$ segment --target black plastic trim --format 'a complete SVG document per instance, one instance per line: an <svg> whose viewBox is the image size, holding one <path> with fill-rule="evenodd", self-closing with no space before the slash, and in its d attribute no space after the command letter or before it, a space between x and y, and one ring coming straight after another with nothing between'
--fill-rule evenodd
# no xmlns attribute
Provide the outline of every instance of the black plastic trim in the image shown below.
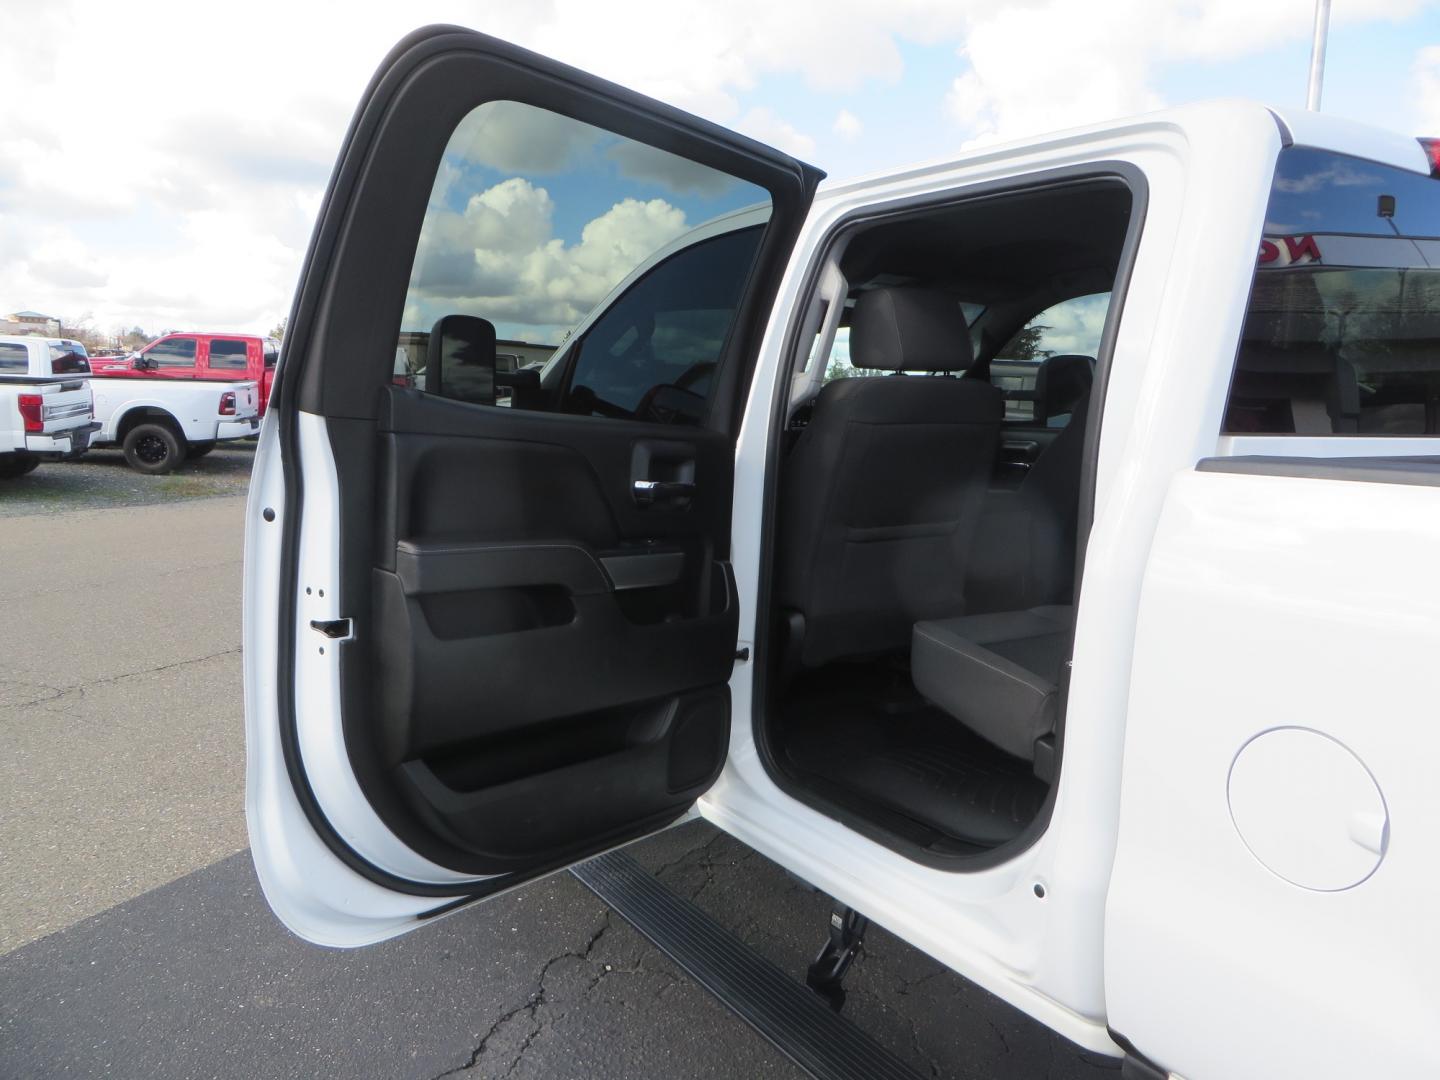
<svg viewBox="0 0 1440 1080"><path fill-rule="evenodd" d="M1440 456L1386 457L1364 456L1327 458L1259 455L1205 458L1197 463L1196 470L1201 472L1347 481L1353 482L1440 487Z"/></svg>
<svg viewBox="0 0 1440 1080"><path fill-rule="evenodd" d="M787 329L783 347L789 373L805 354L799 345L820 276L845 236L859 227L921 215L939 208L1062 187L1109 181L1125 184L1132 197L1131 211L1096 360L1095 388L1091 396L1082 470L1075 595L1079 596L1086 540L1093 521L1095 476L1104 400L1114 346L1148 209L1149 189L1145 174L1131 162L1099 161L956 188L915 203L867 208L837 221L811 260ZM926 867L952 872L982 871L1009 861L1034 844L1048 828L1056 797L1063 758L1065 712L1068 699L1068 665L1065 669L1056 731L1055 770L1049 793L1032 822L1013 840L979 853L941 854L922 847L811 788L803 777L792 776L778 757L766 731L772 706L768 684L774 660L769 653L774 624L773 597L774 555L781 452L788 412L788 394L776 394L767 453L756 630L752 730L760 761L773 782L787 794L874 841Z"/></svg>

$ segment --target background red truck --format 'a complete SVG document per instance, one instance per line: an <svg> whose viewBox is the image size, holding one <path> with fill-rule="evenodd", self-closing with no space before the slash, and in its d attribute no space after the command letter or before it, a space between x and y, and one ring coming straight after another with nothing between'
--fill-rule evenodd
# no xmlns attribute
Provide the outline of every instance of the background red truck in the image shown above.
<svg viewBox="0 0 1440 1080"><path fill-rule="evenodd" d="M280 345L276 340L244 335L186 332L163 335L136 353L117 357L91 357L92 376L164 377L223 380L254 380L259 386L259 412L263 416L267 406Z"/></svg>

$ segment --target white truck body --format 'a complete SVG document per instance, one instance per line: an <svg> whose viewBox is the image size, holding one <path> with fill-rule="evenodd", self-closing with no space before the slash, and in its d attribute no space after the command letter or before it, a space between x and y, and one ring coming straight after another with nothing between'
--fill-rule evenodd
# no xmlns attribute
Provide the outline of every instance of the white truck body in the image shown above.
<svg viewBox="0 0 1440 1080"><path fill-rule="evenodd" d="M94 446L121 446L131 467L148 472L171 472L184 458L206 452L218 442L249 437L259 432L258 385L253 381L223 382L162 378L96 378L92 381L96 419L101 426L95 435Z"/></svg>
<svg viewBox="0 0 1440 1080"><path fill-rule="evenodd" d="M54 375L51 364L52 348L63 343L32 337L0 337L0 459L11 472L28 471L36 460L69 458L84 451L94 430L92 396L84 373Z"/></svg>
<svg viewBox="0 0 1440 1080"><path fill-rule="evenodd" d="M768 229L794 228L763 268L775 271L732 429L733 468L705 474L719 487L733 479L723 565L739 608L723 767L695 804L709 821L1083 1047L1187 1080L1304 1076L1316 1080L1440 1073L1440 1045L1433 1037L1440 945L1430 910L1440 887L1440 791L1428 769L1440 756L1440 729L1429 718L1440 626L1440 395L1397 396L1396 385L1439 368L1429 269L1440 264L1440 169L1432 146L1339 120L1223 101L977 150L958 159L822 187L774 210ZM1131 199L1124 240L1102 291L1112 296L1095 354L1084 441L1077 594L1049 766L1034 752L1046 799L1020 835L974 855L924 852L802 790L769 743L778 673L775 494L796 415L818 405L826 351L851 303L844 245L877 220L939 222L939 208L998 207L1097 176L1124 185ZM246 541L247 817L258 874L271 908L298 934L326 945L359 946L422 927L429 916L555 869L540 859L522 871L458 856L395 811L389 792L352 768L341 658L396 639L380 608L385 575L404 582L399 608L428 627L417 517L442 483L445 439L464 444L465 483L499 439L512 455L549 438L600 477L596 503L639 520L657 487L683 498L671 524L705 493L690 474L626 473L668 453L692 467L714 433L669 421L578 401L566 379L605 308L546 367L537 399L571 393L572 416L384 389L390 410L356 420L369 399L341 403L364 347L339 348L344 303L400 305L406 282L380 283L347 245L381 244L395 192L358 177L400 175L415 149L377 142L346 149L291 320L289 379L257 452ZM414 35L386 61L396 87L430 79L420 61L441 52L478 86L497 62L566 84L576 116L649 114L656 146L689 124L694 160L715 161L727 133L491 39L438 29ZM543 667L554 646L526 663L465 667L436 706L466 705L466 688L550 692L573 673ZM373 472L400 476L408 439L427 466L395 514L395 548L371 552ZM461 648L453 629L444 643L415 631L414 668L377 666L371 693L417 695ZM1383 311L1329 293L1288 267L1399 279ZM558 530L497 537L585 553L571 596L622 591L615 577L584 578L608 555ZM521 849L547 799L508 815L476 796L466 823ZM1328 227L1272 216L1276 199L1320 190L1334 203L1304 209L1349 225ZM617 309L685 249L683 241L640 267L604 303ZM508 577L445 588L560 587L530 564ZM392 343L370 343L366 372L378 392L391 377ZM514 780L555 798L580 764ZM354 131L394 103L377 80ZM735 176L768 151L734 137ZM464 547L452 525L439 560L494 554ZM805 168L769 150L774 177L795 179ZM383 443L378 460L357 451L364 422ZM640 651L626 661L639 680L660 654ZM443 813L471 796L436 783ZM910 368L894 370L953 374L950 358ZM436 519L449 524L460 500L437 500ZM429 747L404 762L411 775L439 752ZM931 782L922 759L909 764L915 788ZM524 632L563 642L562 623ZM437 157L450 131L430 132ZM404 197L423 205L429 183Z"/></svg>

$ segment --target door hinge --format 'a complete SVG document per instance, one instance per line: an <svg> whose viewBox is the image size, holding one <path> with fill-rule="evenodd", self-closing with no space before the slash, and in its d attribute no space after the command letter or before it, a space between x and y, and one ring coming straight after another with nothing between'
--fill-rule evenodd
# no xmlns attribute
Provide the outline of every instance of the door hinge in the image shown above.
<svg viewBox="0 0 1440 1080"><path fill-rule="evenodd" d="M351 618L341 618L332 620L310 620L310 627L331 640L346 641L353 639L353 630Z"/></svg>
<svg viewBox="0 0 1440 1080"><path fill-rule="evenodd" d="M750 658L750 647L744 647L737 650L734 655L734 662L747 662Z"/></svg>

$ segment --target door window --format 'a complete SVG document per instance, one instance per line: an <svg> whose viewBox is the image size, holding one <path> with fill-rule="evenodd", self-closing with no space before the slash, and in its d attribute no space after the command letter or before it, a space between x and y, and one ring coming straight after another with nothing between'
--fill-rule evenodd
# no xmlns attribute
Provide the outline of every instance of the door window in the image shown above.
<svg viewBox="0 0 1440 1080"><path fill-rule="evenodd" d="M453 397L463 384L426 371L434 356L463 355L497 371L494 393L515 406L678 424L700 424L769 212L766 190L686 159L543 109L508 100L480 105L463 119L449 140L434 184L412 269L398 342L405 370L396 377ZM494 340L472 320L447 323L468 340L431 349L430 335L443 316L468 315L491 324ZM555 351L560 363L544 362Z"/></svg>
<svg viewBox="0 0 1440 1080"><path fill-rule="evenodd" d="M1429 176L1312 148L1291 147L1279 156L1225 417L1225 431L1230 434L1381 435L1440 435L1440 269L1440 195L1440 186Z"/></svg>
<svg viewBox="0 0 1440 1080"><path fill-rule="evenodd" d="M244 340L224 339L212 339L210 343L208 367L212 370L243 371L248 369L247 354L247 344Z"/></svg>
<svg viewBox="0 0 1440 1080"><path fill-rule="evenodd" d="M197 339L190 337L176 337L161 341L152 346L141 354L158 370L182 368L193 368L196 361L196 353Z"/></svg>

